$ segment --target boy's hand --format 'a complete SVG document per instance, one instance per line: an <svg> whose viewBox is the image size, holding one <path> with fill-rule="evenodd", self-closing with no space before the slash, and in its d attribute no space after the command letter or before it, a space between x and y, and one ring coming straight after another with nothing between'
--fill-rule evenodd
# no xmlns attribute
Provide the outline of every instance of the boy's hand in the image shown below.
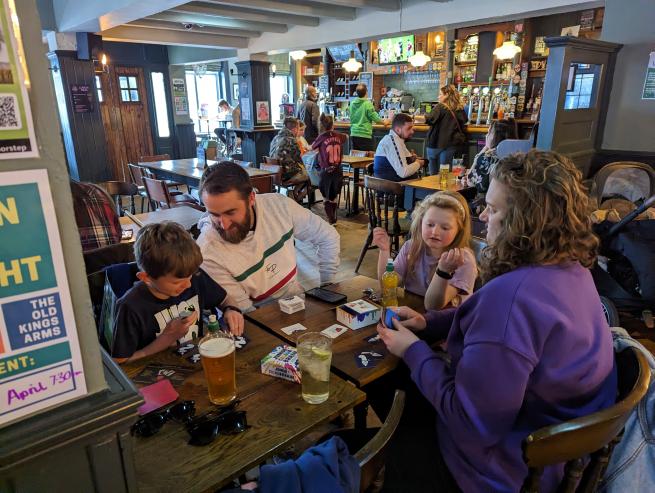
<svg viewBox="0 0 655 493"><path fill-rule="evenodd" d="M241 336L244 331L244 318L242 314L234 310L229 309L225 311L223 316L225 321L227 324L231 334L237 336Z"/></svg>
<svg viewBox="0 0 655 493"><path fill-rule="evenodd" d="M194 325L197 319L197 313L193 312L192 314L184 318L177 317L168 322L164 330L162 335L170 338L172 342L184 337L187 333L189 328Z"/></svg>
<svg viewBox="0 0 655 493"><path fill-rule="evenodd" d="M372 241L373 245L377 246L381 252L390 252L390 239L387 233L384 228L379 227L375 227L373 233L373 237Z"/></svg>

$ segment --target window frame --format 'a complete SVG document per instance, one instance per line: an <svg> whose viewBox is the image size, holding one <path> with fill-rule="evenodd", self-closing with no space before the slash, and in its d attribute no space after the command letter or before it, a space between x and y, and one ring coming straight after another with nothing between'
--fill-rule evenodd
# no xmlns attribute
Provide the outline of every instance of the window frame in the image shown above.
<svg viewBox="0 0 655 493"><path fill-rule="evenodd" d="M142 104L141 94L139 88L138 75L117 74L117 79L118 89L120 101L123 104ZM121 78L127 79L127 87L123 88L121 85ZM139 98L138 100L132 100L132 91L136 91ZM123 98L123 91L127 91L130 99L125 101ZM135 84L134 88L130 84L130 79L134 79Z"/></svg>

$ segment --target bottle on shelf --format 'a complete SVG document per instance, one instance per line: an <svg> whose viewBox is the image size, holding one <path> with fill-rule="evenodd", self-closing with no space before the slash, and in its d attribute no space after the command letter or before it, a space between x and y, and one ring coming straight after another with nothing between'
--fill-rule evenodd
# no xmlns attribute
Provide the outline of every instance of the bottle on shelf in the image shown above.
<svg viewBox="0 0 655 493"><path fill-rule="evenodd" d="M389 258L387 262L386 269L381 279L382 293L382 303L384 307L394 306L398 306L398 287L400 280L399 275L395 272L394 267L393 259Z"/></svg>

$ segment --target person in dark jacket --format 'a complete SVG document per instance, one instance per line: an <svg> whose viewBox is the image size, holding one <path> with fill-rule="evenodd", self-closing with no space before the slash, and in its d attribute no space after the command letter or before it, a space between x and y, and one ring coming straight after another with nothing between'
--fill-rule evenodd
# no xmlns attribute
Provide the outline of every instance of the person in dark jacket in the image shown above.
<svg viewBox="0 0 655 493"><path fill-rule="evenodd" d="M429 160L429 174L434 175L439 173L440 164L451 164L454 155L458 147L463 145L466 141L464 129L468 119L458 92L454 85L448 85L440 88L439 103L426 118L426 123L431 127L428 133L427 156Z"/></svg>
<svg viewBox="0 0 655 493"><path fill-rule="evenodd" d="M341 166L343 154L343 145L347 138L345 134L338 133L333 130L333 117L323 114L320 117L320 124L322 132L317 138L312 145L312 150L318 150L318 161L321 169L320 176L319 188L324 199L324 205L327 217L330 224L334 224L338 221L336 212L338 205L336 199L340 192L343 178L343 172Z"/></svg>
<svg viewBox="0 0 655 493"><path fill-rule="evenodd" d="M305 100L298 109L297 118L305 124L304 137L310 146L319 133L319 119L320 111L316 102L318 98L317 90L314 86L310 85L305 88Z"/></svg>

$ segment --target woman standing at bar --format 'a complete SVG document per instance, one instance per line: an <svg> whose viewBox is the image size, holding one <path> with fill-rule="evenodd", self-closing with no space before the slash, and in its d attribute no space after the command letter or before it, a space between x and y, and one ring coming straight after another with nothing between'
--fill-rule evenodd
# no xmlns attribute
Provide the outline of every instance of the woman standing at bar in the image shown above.
<svg viewBox="0 0 655 493"><path fill-rule="evenodd" d="M454 155L458 148L466 143L466 137L464 129L468 119L464 110L459 93L453 84L440 88L439 102L426 118L426 123L431 127L428 133L427 156L429 160L429 171L431 175L439 174L440 164L451 164Z"/></svg>

